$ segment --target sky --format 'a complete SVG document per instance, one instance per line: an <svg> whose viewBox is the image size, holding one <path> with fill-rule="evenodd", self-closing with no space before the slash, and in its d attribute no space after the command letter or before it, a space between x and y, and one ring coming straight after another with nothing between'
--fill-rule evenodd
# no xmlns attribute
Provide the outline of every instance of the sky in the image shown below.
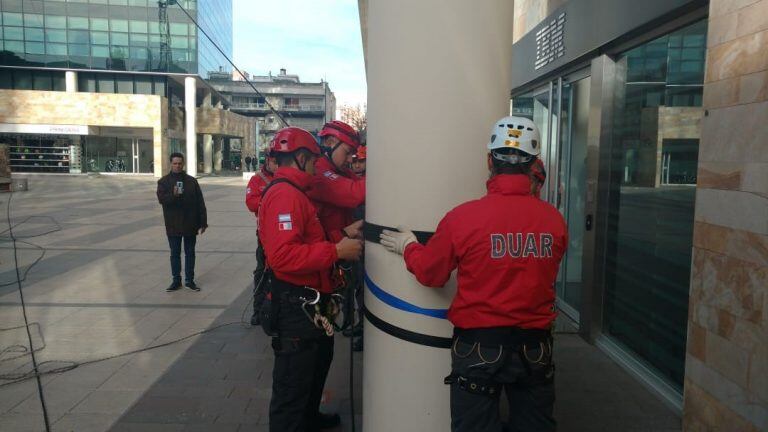
<svg viewBox="0 0 768 432"><path fill-rule="evenodd" d="M298 74L301 82L318 82L322 79L327 81L337 100L337 106L365 104L366 100L365 70L357 4L357 0L284 0L276 1L254 0L233 0L234 30L234 63L242 70L254 75L278 74L281 68L287 69L287 74Z"/></svg>

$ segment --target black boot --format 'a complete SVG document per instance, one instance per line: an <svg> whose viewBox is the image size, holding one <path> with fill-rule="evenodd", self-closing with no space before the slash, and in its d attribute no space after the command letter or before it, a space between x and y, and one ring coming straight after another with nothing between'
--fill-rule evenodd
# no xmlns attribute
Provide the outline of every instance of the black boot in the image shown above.
<svg viewBox="0 0 768 432"><path fill-rule="evenodd" d="M316 419L316 423L314 426L318 429L328 429L333 428L340 425L341 420L339 414L335 413L326 413L318 412Z"/></svg>

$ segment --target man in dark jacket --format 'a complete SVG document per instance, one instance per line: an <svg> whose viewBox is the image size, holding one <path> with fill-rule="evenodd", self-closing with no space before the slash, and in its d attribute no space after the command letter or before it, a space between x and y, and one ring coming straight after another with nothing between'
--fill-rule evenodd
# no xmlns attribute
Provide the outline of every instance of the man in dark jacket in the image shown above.
<svg viewBox="0 0 768 432"><path fill-rule="evenodd" d="M185 286L195 291L201 290L194 282L195 251L196 235L204 233L208 226L207 221L207 213L201 189L196 179L183 171L184 163L184 155L180 153L172 153L170 157L171 167L171 172L158 181L157 193L158 199L163 208L163 213L171 254L170 258L172 275L172 284L165 290L171 292L181 288L181 248L183 240L185 259Z"/></svg>

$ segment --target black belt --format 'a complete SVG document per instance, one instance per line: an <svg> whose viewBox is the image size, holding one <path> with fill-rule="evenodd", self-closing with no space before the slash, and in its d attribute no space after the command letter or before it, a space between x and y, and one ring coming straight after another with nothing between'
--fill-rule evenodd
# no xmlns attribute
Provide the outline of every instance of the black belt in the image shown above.
<svg viewBox="0 0 768 432"><path fill-rule="evenodd" d="M272 280L271 289L274 301L276 296L280 300L292 303L308 303L321 302L328 295L323 295L316 289L310 287L292 284L273 277Z"/></svg>
<svg viewBox="0 0 768 432"><path fill-rule="evenodd" d="M493 345L514 346L526 343L537 343L548 339L552 337L550 329L524 329L516 327L501 327L465 329L456 327L453 332L454 338L458 338L470 342L477 342L482 344Z"/></svg>

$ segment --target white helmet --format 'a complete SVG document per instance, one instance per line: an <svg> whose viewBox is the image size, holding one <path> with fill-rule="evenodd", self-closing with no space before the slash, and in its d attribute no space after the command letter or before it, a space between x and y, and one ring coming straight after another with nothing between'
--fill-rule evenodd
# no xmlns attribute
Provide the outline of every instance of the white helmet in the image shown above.
<svg viewBox="0 0 768 432"><path fill-rule="evenodd" d="M508 149L514 149L531 156L538 156L540 153L540 135L537 127L529 118L514 116L508 116L500 119L494 123L491 132L491 137L487 147L492 154L494 158L513 164L520 163L526 163L533 158L515 154L518 152L510 152L514 154L503 154L504 152L496 152L493 150Z"/></svg>

